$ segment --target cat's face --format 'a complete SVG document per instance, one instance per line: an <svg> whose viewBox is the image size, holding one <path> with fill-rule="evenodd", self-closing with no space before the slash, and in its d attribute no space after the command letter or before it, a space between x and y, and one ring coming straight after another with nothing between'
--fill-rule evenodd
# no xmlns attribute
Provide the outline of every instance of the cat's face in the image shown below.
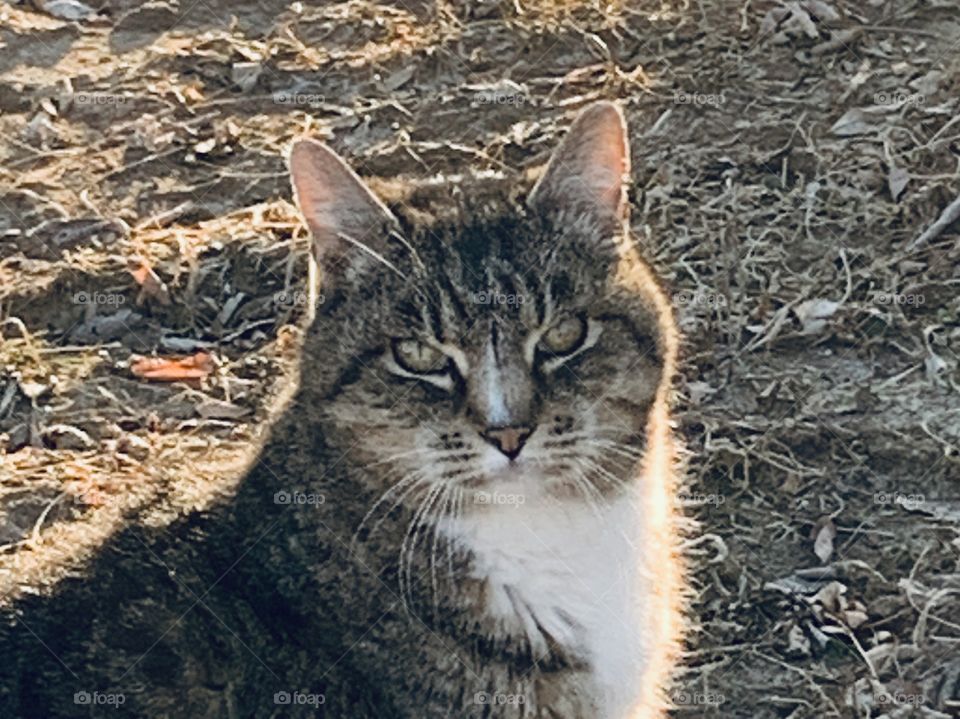
<svg viewBox="0 0 960 719"><path fill-rule="evenodd" d="M298 143L290 160L299 203L313 231L318 259L325 271L327 301L311 331L310 351L318 355L304 365L304 372L322 375L324 431L351 464L369 467L369 481L380 494L394 487L397 499L433 497L435 504L460 502L461 511L484 511L537 496L595 502L620 492L633 478L646 446L649 412L663 382L668 351L662 296L623 238L622 178L627 174L626 138L619 111L604 103L582 113L523 208L503 198L448 196L449 211L431 221L403 211L398 222L329 149L315 143ZM624 278L638 271L644 274L639 285Z"/></svg>

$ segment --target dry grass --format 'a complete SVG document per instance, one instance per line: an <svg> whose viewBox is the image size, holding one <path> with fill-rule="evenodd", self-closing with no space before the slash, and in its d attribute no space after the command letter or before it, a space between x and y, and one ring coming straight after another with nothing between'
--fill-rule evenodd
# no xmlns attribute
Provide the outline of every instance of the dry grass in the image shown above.
<svg viewBox="0 0 960 719"><path fill-rule="evenodd" d="M634 229L672 286L687 340L679 402L696 494L683 499L705 534L691 545L698 595L692 619L697 626L674 692L679 717L943 717L960 715L960 420L960 314L957 227L946 223L930 241L912 244L960 194L959 22L950 2L864 3L804 0L791 13L771 2L348 2L298 10L279 3L200 2L184 11L117 1L92 20L68 23L21 4L0 6L0 319L0 505L0 584L6 594L53 581L132 515L149 511L155 522L227 490L243 454L294 354L306 273L304 237L290 204L281 150L303 132L330 139L367 177L423 177L464 167L528 169L543 161L574 109L597 97L621 99L634 134ZM146 385L128 371L133 354L191 352L212 351L218 370L200 385ZM168 294L143 291L129 271L147 260Z"/></svg>

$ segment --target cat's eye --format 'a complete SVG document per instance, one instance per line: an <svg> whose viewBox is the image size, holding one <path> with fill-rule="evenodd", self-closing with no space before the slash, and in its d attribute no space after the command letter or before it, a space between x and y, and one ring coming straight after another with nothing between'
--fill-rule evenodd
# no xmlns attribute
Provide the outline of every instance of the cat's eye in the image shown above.
<svg viewBox="0 0 960 719"><path fill-rule="evenodd" d="M447 370L447 357L437 349L421 341L411 338L394 340L392 345L395 362L405 371L416 374L441 374Z"/></svg>
<svg viewBox="0 0 960 719"><path fill-rule="evenodd" d="M582 346L587 336L587 323L583 318L575 316L569 316L562 319L547 330L541 337L541 344L545 350L555 355L567 355L572 353Z"/></svg>

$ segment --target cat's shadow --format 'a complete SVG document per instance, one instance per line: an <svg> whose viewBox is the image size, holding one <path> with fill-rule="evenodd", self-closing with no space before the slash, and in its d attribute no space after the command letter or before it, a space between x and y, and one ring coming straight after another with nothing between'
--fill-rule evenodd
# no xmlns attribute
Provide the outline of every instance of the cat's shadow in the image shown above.
<svg viewBox="0 0 960 719"><path fill-rule="evenodd" d="M209 688L211 697L187 699L182 716L216 716L217 695L239 677L252 686L274 686L277 692L294 690L277 666L290 664L289 656L329 642L329 654L340 652L340 643L323 613L308 613L288 599L295 594L316 595L316 575L308 568L277 567L291 558L282 556L283 532L289 528L283 506L263 502L256 471L231 497L222 499L206 510L181 516L163 527L132 523L107 540L84 566L48 591L21 595L6 608L0 639L4 661L0 667L0 715L23 717L89 716L90 705L124 696L119 709L136 705L136 695L147 683L153 692L196 691L195 685ZM249 527L245 508L261 513L260 521ZM318 567L328 558L314 554ZM263 704L262 695L247 704Z"/></svg>

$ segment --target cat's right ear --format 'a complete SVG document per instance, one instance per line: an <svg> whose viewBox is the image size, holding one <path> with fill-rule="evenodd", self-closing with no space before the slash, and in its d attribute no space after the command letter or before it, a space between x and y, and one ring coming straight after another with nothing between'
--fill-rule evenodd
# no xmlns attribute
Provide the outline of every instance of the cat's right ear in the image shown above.
<svg viewBox="0 0 960 719"><path fill-rule="evenodd" d="M389 234L400 226L397 219L338 154L324 144L313 139L300 139L293 144L289 157L289 170L297 204L312 234L314 254L317 260L325 270L359 271L377 261L383 262Z"/></svg>
<svg viewBox="0 0 960 719"><path fill-rule="evenodd" d="M601 101L591 105L579 113L561 144L554 152L543 174L531 192L528 202L530 206L546 214L554 213L564 208L576 208L593 216L624 218L626 210L624 184L629 175L629 149L626 122L619 106L611 102Z"/></svg>

